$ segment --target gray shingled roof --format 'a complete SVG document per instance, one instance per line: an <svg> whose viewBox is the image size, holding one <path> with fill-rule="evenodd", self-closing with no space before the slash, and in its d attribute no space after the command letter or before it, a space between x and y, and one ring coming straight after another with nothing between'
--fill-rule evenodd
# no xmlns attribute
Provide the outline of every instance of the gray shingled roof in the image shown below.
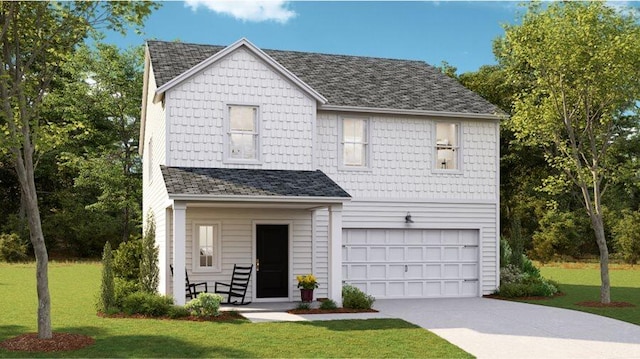
<svg viewBox="0 0 640 359"><path fill-rule="evenodd" d="M161 166L163 176L167 190L170 195L186 195L254 196L319 197L348 198L351 196L320 170L312 171L242 169L220 168L208 168L174 167Z"/></svg>
<svg viewBox="0 0 640 359"><path fill-rule="evenodd" d="M441 73L438 69L421 61L402 60L275 50L263 50L263 51L325 97L330 105L412 110L453 112L477 114L493 114L498 112L497 108L453 79ZM220 46L157 41L147 41L156 81L159 87L226 47Z"/></svg>

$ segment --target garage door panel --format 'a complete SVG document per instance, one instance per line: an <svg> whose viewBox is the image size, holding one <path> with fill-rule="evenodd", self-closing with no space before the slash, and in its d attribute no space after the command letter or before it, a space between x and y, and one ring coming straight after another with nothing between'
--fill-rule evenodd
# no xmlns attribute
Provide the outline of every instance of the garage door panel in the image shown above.
<svg viewBox="0 0 640 359"><path fill-rule="evenodd" d="M428 279L437 279L442 277L442 269L441 271L442 266L439 264L429 264L425 265L425 277Z"/></svg>
<svg viewBox="0 0 640 359"><path fill-rule="evenodd" d="M446 297L477 296L479 292L479 261L478 230L390 230L378 229L356 230L347 229L344 237L345 243L343 275L346 282L354 285L377 298L430 297Z"/></svg>
<svg viewBox="0 0 640 359"><path fill-rule="evenodd" d="M443 247L443 258L441 258L445 261L459 261L460 259L460 248L458 247Z"/></svg>
<svg viewBox="0 0 640 359"><path fill-rule="evenodd" d="M386 261L387 254L386 247L370 247L369 250L369 255L367 256L367 260L370 261L374 261L378 262L382 261Z"/></svg>
<svg viewBox="0 0 640 359"><path fill-rule="evenodd" d="M425 259L428 261L440 261L442 257L442 251L440 247L426 247L425 250L426 250L426 254Z"/></svg>
<svg viewBox="0 0 640 359"><path fill-rule="evenodd" d="M385 244L386 242L387 233L384 231L372 230L368 230L367 232L367 236L366 243L371 244Z"/></svg>
<svg viewBox="0 0 640 359"><path fill-rule="evenodd" d="M404 243L407 244L422 244L423 242L423 235L422 231L405 231L404 234Z"/></svg>
<svg viewBox="0 0 640 359"><path fill-rule="evenodd" d="M461 249L461 255L460 260L477 262L478 260L478 247L476 246L466 246L462 248Z"/></svg>
<svg viewBox="0 0 640 359"><path fill-rule="evenodd" d="M386 271L387 266L385 265L370 265L369 277L367 278L374 279L383 279L387 278L387 269Z"/></svg>
<svg viewBox="0 0 640 359"><path fill-rule="evenodd" d="M472 281L463 281L462 284L462 296L473 296L477 295L479 289L478 287L478 283L480 283L476 280Z"/></svg>
<svg viewBox="0 0 640 359"><path fill-rule="evenodd" d="M424 277L423 270L423 265L421 264L407 264L405 270L405 276L403 276L407 279L419 279Z"/></svg>
<svg viewBox="0 0 640 359"><path fill-rule="evenodd" d="M478 264L476 263L471 263L467 264L463 264L461 265L462 273L462 278L467 279L477 279L478 277Z"/></svg>
<svg viewBox="0 0 640 359"><path fill-rule="evenodd" d="M423 247L419 247L412 246L408 247L407 246L406 259L408 261L417 261L421 262L425 260L424 258Z"/></svg>
<svg viewBox="0 0 640 359"><path fill-rule="evenodd" d="M394 262L399 261L405 261L405 247L389 247L387 260L390 261Z"/></svg>

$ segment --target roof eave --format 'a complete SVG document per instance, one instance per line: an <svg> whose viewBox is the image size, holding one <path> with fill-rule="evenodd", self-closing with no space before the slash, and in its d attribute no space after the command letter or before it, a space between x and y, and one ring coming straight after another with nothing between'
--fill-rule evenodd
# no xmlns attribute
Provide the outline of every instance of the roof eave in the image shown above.
<svg viewBox="0 0 640 359"><path fill-rule="evenodd" d="M192 76L205 68L218 61L242 46L245 46L257 56L274 68L290 81L302 89L322 105L328 102L326 98L287 69L245 38L244 37L232 44L201 62L195 66L174 78L156 89L154 100L155 103L161 100L164 93Z"/></svg>
<svg viewBox="0 0 640 359"><path fill-rule="evenodd" d="M187 201L203 201L226 202L241 202L284 203L312 203L316 204L325 203L342 203L351 201L351 197L323 197L301 196L263 196L241 195L226 195L204 194L173 194L169 193L168 197L172 200Z"/></svg>
<svg viewBox="0 0 640 359"><path fill-rule="evenodd" d="M501 115L497 113L472 113L460 112L438 111L402 109L367 107L335 105L329 105L325 104L318 107L318 110L330 111L347 112L373 113L386 114L406 115L439 117L462 118L474 119L497 120L503 119L506 115Z"/></svg>

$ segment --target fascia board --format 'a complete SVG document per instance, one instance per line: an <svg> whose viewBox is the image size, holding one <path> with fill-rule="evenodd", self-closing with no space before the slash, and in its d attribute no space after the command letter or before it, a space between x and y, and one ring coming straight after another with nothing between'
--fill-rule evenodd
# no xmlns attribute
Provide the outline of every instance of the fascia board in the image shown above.
<svg viewBox="0 0 640 359"><path fill-rule="evenodd" d="M239 195L235 196L231 195L224 196L207 194L169 194L168 199L182 201L205 201L228 202L258 202L289 203L341 203L348 202L352 199L349 197L310 197L288 196L251 196Z"/></svg>
<svg viewBox="0 0 640 359"><path fill-rule="evenodd" d="M507 115L493 114L486 113L486 114L467 113L457 112L435 111L400 109L379 108L369 107L346 106L332 105L323 105L318 107L318 111L329 111L350 112L371 113L388 114L403 115L426 116L438 117L459 118L475 119L498 120L505 118Z"/></svg>

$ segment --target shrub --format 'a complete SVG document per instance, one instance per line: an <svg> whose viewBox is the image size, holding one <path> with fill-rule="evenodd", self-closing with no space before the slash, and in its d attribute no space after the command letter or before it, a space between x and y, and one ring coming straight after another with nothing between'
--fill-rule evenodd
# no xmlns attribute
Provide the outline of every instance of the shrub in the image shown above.
<svg viewBox="0 0 640 359"><path fill-rule="evenodd" d="M171 305L169 309L167 314L170 318L174 319L179 318L183 318L189 316L190 314L189 310L182 306L176 305Z"/></svg>
<svg viewBox="0 0 640 359"><path fill-rule="evenodd" d="M498 293L500 296L507 297L518 297L541 296L552 296L558 292L557 286L541 277L530 277L518 282L514 282L501 284Z"/></svg>
<svg viewBox="0 0 640 359"><path fill-rule="evenodd" d="M527 256L523 254L522 257L521 266L522 272L528 274L528 276L533 277L537 277L535 278L541 277L540 272L539 270Z"/></svg>
<svg viewBox="0 0 640 359"><path fill-rule="evenodd" d="M159 277L158 258L159 250L155 243L155 222L152 214L150 211L147 220L147 226L141 244L141 259L139 265L139 281L141 290L150 293L156 293L159 281Z"/></svg>
<svg viewBox="0 0 640 359"><path fill-rule="evenodd" d="M139 291L139 286L137 282L129 281L121 278L115 277L114 280L114 294L115 299L114 304L115 307L122 308L123 303L124 299L130 295Z"/></svg>
<svg viewBox="0 0 640 359"><path fill-rule="evenodd" d="M156 317L161 316L168 315L170 309L173 304L172 298L144 292L136 292L124 298L122 305L122 310L127 314L139 314Z"/></svg>
<svg viewBox="0 0 640 359"><path fill-rule="evenodd" d="M336 304L333 300L329 299L325 299L327 300L322 301L320 305L320 309L325 310L330 310L337 309L337 305Z"/></svg>
<svg viewBox="0 0 640 359"><path fill-rule="evenodd" d="M508 264L508 265L500 270L500 284L517 283L522 282L525 276L521 269L512 264Z"/></svg>
<svg viewBox="0 0 640 359"><path fill-rule="evenodd" d="M504 237L501 237L500 242L500 266L501 268L506 267L509 263L512 253L510 245Z"/></svg>
<svg viewBox="0 0 640 359"><path fill-rule="evenodd" d="M135 282L139 282L140 264L142 253L141 241L137 239L132 239L121 243L116 251L115 251L113 260L114 264L114 275L115 277Z"/></svg>
<svg viewBox="0 0 640 359"><path fill-rule="evenodd" d="M636 212L624 211L622 217L615 225L613 229L615 240L615 248L626 262L632 264L636 264L640 258L640 212Z"/></svg>
<svg viewBox="0 0 640 359"><path fill-rule="evenodd" d="M100 297L98 305L98 310L107 313L110 309L115 307L115 286L113 272L113 255L110 243L106 242L103 250L102 263L102 279L100 291Z"/></svg>
<svg viewBox="0 0 640 359"><path fill-rule="evenodd" d="M0 261L13 262L25 261L27 258L27 247L23 240L15 233L6 234L2 233L4 234L0 234Z"/></svg>
<svg viewBox="0 0 640 359"><path fill-rule="evenodd" d="M349 285L344 285L342 289L343 305L344 308L357 309L371 309L372 306L375 300L375 298L363 292L356 287Z"/></svg>
<svg viewBox="0 0 640 359"><path fill-rule="evenodd" d="M193 315L201 317L206 316L218 316L220 304L224 298L220 294L204 293L200 293L197 298L192 300L185 305L185 308Z"/></svg>
<svg viewBox="0 0 640 359"><path fill-rule="evenodd" d="M302 310L309 310L311 308L311 304L308 302L298 302L295 309Z"/></svg>

